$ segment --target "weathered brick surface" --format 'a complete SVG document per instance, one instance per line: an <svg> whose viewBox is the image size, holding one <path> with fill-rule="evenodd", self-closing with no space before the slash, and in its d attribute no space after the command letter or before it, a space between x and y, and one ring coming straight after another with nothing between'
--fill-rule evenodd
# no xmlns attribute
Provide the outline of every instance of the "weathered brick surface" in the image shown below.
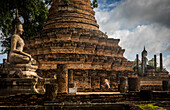
<svg viewBox="0 0 170 110"><path fill-rule="evenodd" d="M37 71L40 76L46 77L50 77L52 78L58 69L58 65L62 64L67 66L68 72L69 70L79 70L86 71L96 70L94 73L86 75L80 75L79 77L83 82L81 86L82 89L93 88L101 86L101 77L107 79L111 79L116 79L114 75L110 76L108 74L115 72L115 75L119 73L123 75L128 75L129 73L133 73L132 67L133 63L128 61L123 55L125 50L121 48L118 44L120 40L118 39L108 38L108 36L101 32L97 23L94 16L94 12L90 5L90 0L69 0L70 2L68 5L66 1L57 1L53 3L49 13L47 21L42 31L38 33L36 37L32 40L26 41L26 47L25 51L31 54L39 63L39 70ZM98 78L98 83L92 87L91 82L95 73ZM74 71L73 75L73 79L74 79L76 83L80 83L76 75L79 74L75 71ZM112 82L111 80L111 87L116 87L115 80ZM81 87L78 85L75 87Z"/></svg>

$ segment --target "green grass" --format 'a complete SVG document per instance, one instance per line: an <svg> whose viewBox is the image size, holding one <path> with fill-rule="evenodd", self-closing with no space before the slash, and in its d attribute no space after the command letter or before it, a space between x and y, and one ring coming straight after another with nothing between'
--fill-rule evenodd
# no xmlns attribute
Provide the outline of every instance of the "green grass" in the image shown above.
<svg viewBox="0 0 170 110"><path fill-rule="evenodd" d="M153 104L148 104L146 105L143 104L139 105L135 105L141 108L143 110L167 110L162 107L156 106Z"/></svg>

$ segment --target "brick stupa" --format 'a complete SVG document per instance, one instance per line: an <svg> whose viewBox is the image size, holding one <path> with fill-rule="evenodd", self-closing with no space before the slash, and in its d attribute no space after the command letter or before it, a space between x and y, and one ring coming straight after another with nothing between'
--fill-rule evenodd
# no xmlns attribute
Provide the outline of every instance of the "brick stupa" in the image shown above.
<svg viewBox="0 0 170 110"><path fill-rule="evenodd" d="M26 42L26 52L30 53L39 63L39 68L38 72L40 76L45 77L57 77L60 90L58 91L63 93L68 92L68 88L76 87L78 91L101 91L103 90L101 86L104 82L105 78L109 80L111 88L109 91L118 91L118 77L122 75L128 75L133 72L132 67L133 63L128 61L123 55L125 50L121 48L118 44L120 40L118 39L108 38L108 36L101 32L97 23L94 16L95 13L91 7L90 0L54 0L49 12L48 18L44 27L42 31L33 39Z"/></svg>

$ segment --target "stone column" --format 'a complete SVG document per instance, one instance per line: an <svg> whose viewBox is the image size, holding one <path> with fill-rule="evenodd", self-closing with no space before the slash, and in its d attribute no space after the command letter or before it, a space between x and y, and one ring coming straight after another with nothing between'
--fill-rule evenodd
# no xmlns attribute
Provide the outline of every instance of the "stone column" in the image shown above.
<svg viewBox="0 0 170 110"><path fill-rule="evenodd" d="M142 71L141 76L143 76L145 72L144 62L144 58L142 54L142 69L141 67Z"/></svg>
<svg viewBox="0 0 170 110"><path fill-rule="evenodd" d="M136 64L137 72L139 75L139 60L138 62L139 57L137 53L136 58Z"/></svg>
<svg viewBox="0 0 170 110"><path fill-rule="evenodd" d="M132 77L127 79L129 80L128 81L129 91L140 91L140 80L138 78Z"/></svg>
<svg viewBox="0 0 170 110"><path fill-rule="evenodd" d="M58 76L57 78L58 82L57 80L58 84L58 91L59 95L61 93L66 93L67 95L68 91L68 71L67 66L62 64L58 64L57 66Z"/></svg>
<svg viewBox="0 0 170 110"><path fill-rule="evenodd" d="M162 53L160 53L160 70L162 73L163 69L163 62L162 57Z"/></svg>
<svg viewBox="0 0 170 110"><path fill-rule="evenodd" d="M127 77L121 77L120 80L120 87L119 85L120 89L119 87L120 93L124 93L127 92L128 86L128 81Z"/></svg>
<svg viewBox="0 0 170 110"><path fill-rule="evenodd" d="M157 66L156 55L154 55L154 67L156 73L157 71Z"/></svg>

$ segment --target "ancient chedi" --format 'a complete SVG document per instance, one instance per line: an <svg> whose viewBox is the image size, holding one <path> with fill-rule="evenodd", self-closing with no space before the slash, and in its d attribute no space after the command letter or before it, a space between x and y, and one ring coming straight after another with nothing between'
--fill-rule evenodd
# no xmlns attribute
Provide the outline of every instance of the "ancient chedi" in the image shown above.
<svg viewBox="0 0 170 110"><path fill-rule="evenodd" d="M54 0L49 12L48 18L44 27L42 31L33 39L26 42L26 51L32 55L39 63L39 68L38 72L40 76L45 77L57 77L58 81L59 88L58 92L68 92L68 88L74 87L78 89L78 91L98 90L100 91L102 90L101 86L104 82L105 78L109 80L111 86L110 91L118 91L118 77L121 75L127 75L133 71L132 68L133 63L128 61L123 55L125 50L121 48L118 44L120 40L118 39L108 38L108 36L101 32L97 23L94 16L95 13L91 7L90 0Z"/></svg>

